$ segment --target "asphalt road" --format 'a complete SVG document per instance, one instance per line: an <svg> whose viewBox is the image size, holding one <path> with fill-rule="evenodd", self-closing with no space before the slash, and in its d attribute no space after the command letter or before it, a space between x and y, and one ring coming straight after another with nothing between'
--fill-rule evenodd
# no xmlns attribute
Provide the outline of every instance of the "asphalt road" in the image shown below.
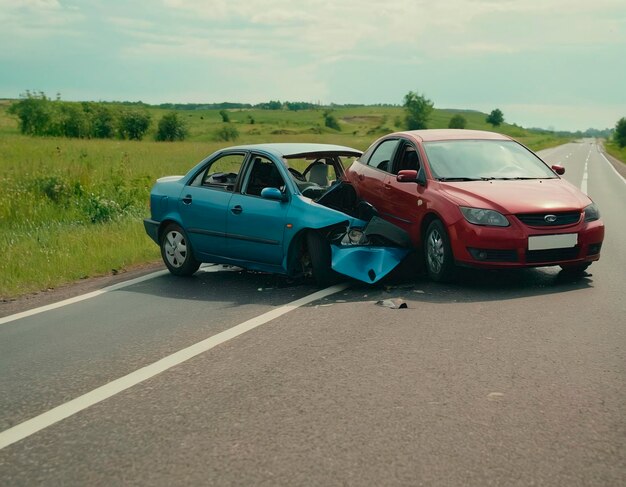
<svg viewBox="0 0 626 487"><path fill-rule="evenodd" d="M163 274L66 306L0 324L0 446L13 428L125 376L131 384L58 422L38 422L34 432L0 450L0 485L477 485L617 486L626 484L626 302L624 295L626 260L626 184L603 158L592 139L543 152L545 160L566 166L566 178L587 191L600 207L607 231L601 258L583 279L566 280L553 268L508 272L465 272L454 285L435 284L422 277L371 287L357 285L293 309L282 306L314 293L314 288L275 277L210 267L187 281ZM257 326L236 337L221 341L149 378L132 382L137 370L206 339L219 337L244 321ZM403 298L408 309L391 309L374 304L380 299ZM258 316L279 310L285 314L259 321Z"/></svg>

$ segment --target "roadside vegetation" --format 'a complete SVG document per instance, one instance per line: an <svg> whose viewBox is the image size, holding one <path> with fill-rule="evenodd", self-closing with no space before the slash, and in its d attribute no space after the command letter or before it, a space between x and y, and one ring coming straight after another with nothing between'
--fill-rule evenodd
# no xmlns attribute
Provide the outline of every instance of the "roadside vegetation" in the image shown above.
<svg viewBox="0 0 626 487"><path fill-rule="evenodd" d="M626 164L626 117L622 117L616 124L613 136L605 145L606 150L614 157L619 159Z"/></svg>
<svg viewBox="0 0 626 487"><path fill-rule="evenodd" d="M81 278L119 272L134 265L159 260L159 250L145 234L142 219L149 215L148 201L149 191L156 178L166 175L186 173L189 168L215 150L236 143L291 142L318 142L345 145L364 150L379 136L406 128L406 112L403 106L342 106L322 107L300 102L282 103L275 100L258 107L174 105L152 106L141 104L85 104L46 99L47 106L65 107L57 113L91 113L101 109L111 115L111 126L100 135L80 131L95 124L86 122L78 132L45 132L33 137L31 129L24 131L14 101L0 101L0 180L3 190L0 194L0 244L5 251L0 266L0 298L5 299L58 286ZM429 128L447 128L453 118L468 129L492 130L483 112L431 109L426 123ZM503 123L496 130L513 137L535 150L564 143L568 140L548 132L531 132L515 125ZM140 114L131 121L125 130L120 129L124 114ZM55 127L70 127L69 122Z"/></svg>

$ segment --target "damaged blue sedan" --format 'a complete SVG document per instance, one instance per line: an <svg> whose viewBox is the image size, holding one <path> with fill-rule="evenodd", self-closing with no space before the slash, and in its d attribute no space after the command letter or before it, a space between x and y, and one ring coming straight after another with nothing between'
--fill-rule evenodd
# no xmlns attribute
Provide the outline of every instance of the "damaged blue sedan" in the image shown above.
<svg viewBox="0 0 626 487"><path fill-rule="evenodd" d="M408 235L398 227L378 217L373 207L366 202L358 200L354 188L345 179L343 159L359 158L361 151L347 147L324 144L276 144L241 145L219 150L199 163L184 176L170 176L158 179L150 194L151 218L143 220L146 232L160 247L163 260L172 275L191 276L202 263L216 263L236 266L251 270L283 274L293 277L313 277L319 286L329 285L342 275L370 283L376 282L389 273L410 252L411 244Z"/></svg>

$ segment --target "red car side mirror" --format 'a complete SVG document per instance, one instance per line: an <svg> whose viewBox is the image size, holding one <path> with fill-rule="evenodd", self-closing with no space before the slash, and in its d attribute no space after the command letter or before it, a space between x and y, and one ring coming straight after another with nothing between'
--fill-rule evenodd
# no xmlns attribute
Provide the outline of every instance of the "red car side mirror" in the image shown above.
<svg viewBox="0 0 626 487"><path fill-rule="evenodd" d="M558 175L562 175L565 173L565 169L563 166L559 165L552 165L551 167Z"/></svg>
<svg viewBox="0 0 626 487"><path fill-rule="evenodd" d="M403 170L399 171L396 178L398 182L415 182L417 181L418 171L414 170Z"/></svg>

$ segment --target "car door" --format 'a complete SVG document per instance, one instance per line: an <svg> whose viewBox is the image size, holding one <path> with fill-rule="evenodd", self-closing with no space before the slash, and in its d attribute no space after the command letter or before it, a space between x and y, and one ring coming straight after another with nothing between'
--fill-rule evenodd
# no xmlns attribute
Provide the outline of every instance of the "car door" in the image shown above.
<svg viewBox="0 0 626 487"><path fill-rule="evenodd" d="M226 248L226 217L229 205L246 157L247 152L229 152L220 154L199 171L184 188L179 200L179 212L183 226L193 247L197 253L207 256L223 256Z"/></svg>
<svg viewBox="0 0 626 487"><path fill-rule="evenodd" d="M387 211L388 202L386 194L387 190L384 185L388 179L391 171L394 154L400 140L396 138L382 140L373 151L361 159L360 163L353 164L351 167L352 177L357 179L354 183L358 190L360 198L365 200L371 204L380 212Z"/></svg>
<svg viewBox="0 0 626 487"><path fill-rule="evenodd" d="M379 211L383 217L407 231L415 245L419 245L419 230L421 222L428 206L428 194L425 186L419 185L415 182L397 182L397 173L402 170L410 170L423 171L421 158L415 145L406 139L401 138L394 154L391 172L385 179L383 186L386 197L384 208Z"/></svg>
<svg viewBox="0 0 626 487"><path fill-rule="evenodd" d="M285 181L278 168L277 163L268 157L258 154L252 154L250 162L245 172L246 176L243 180L241 192L233 194L229 202L226 218L226 255L234 259L258 262L276 265L280 265L283 260L283 241L289 202L288 197L283 201L261 197L261 191L267 187L277 188L284 192L286 191Z"/></svg>

